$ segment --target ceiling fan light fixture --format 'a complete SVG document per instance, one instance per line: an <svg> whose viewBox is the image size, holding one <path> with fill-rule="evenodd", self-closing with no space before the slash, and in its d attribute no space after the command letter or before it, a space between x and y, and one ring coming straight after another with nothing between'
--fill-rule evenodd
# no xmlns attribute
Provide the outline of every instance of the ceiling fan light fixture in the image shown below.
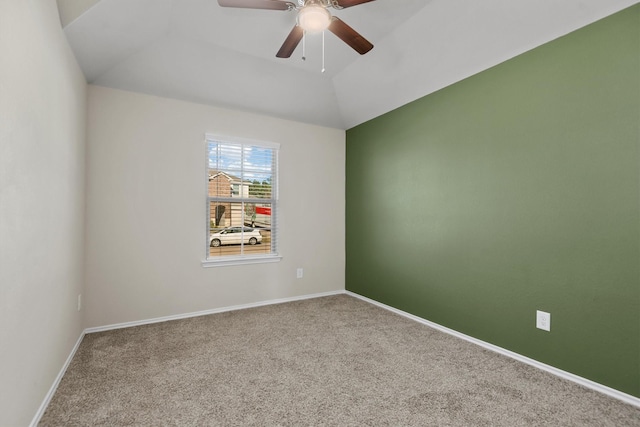
<svg viewBox="0 0 640 427"><path fill-rule="evenodd" d="M305 31L311 33L321 32L328 28L331 22L331 13L325 8L318 5L309 5L300 10L297 17L298 25Z"/></svg>

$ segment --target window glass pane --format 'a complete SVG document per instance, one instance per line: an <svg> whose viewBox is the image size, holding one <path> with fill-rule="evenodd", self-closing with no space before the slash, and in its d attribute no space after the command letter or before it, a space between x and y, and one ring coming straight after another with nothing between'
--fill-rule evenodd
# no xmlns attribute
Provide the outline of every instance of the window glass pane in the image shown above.
<svg viewBox="0 0 640 427"><path fill-rule="evenodd" d="M254 174L251 183L248 188L248 198L253 198L272 199L272 178L270 175L262 174Z"/></svg>
<svg viewBox="0 0 640 427"><path fill-rule="evenodd" d="M240 227L249 219L245 217L243 210L243 202L236 203L220 201L210 201L209 206L210 230L221 231L222 229L226 229L226 231L233 231L231 227Z"/></svg>
<svg viewBox="0 0 640 427"><path fill-rule="evenodd" d="M217 142L208 142L209 156L209 197L271 198L275 196L272 189L275 184L276 158L274 149L247 145L242 146L229 143Z"/></svg>
<svg viewBox="0 0 640 427"><path fill-rule="evenodd" d="M273 147L242 143L229 142L213 139L207 139L208 155L208 218L209 222L208 233L208 258L228 256L261 255L277 255L275 230L277 177L277 145Z"/></svg>
<svg viewBox="0 0 640 427"><path fill-rule="evenodd" d="M214 169L209 169L208 194L209 197L231 197L231 186L229 181L226 175Z"/></svg>
<svg viewBox="0 0 640 427"><path fill-rule="evenodd" d="M243 203L230 203L220 204L216 202L210 202L210 212L217 212L221 214L219 219L212 217L210 222L209 245L209 256L213 257L229 255L245 255L270 254L272 250L271 205L263 204L251 207L247 204L243 209L251 209L252 215L242 215ZM244 221L244 226L239 225Z"/></svg>
<svg viewBox="0 0 640 427"><path fill-rule="evenodd" d="M209 154L209 168L229 174L239 176L242 169L242 147L241 145L218 142L208 142Z"/></svg>

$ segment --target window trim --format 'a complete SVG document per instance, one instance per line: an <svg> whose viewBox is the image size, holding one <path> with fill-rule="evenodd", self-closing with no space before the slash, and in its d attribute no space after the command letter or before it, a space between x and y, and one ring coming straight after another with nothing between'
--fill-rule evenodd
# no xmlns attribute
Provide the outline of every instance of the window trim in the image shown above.
<svg viewBox="0 0 640 427"><path fill-rule="evenodd" d="M223 257L225 258L220 260L216 260L206 259L201 261L202 267L206 268L237 265L254 264L272 263L281 261L282 257L281 255L267 255L263 256L254 256L232 257L233 256Z"/></svg>
<svg viewBox="0 0 640 427"><path fill-rule="evenodd" d="M272 253L267 255L254 255L226 256L215 259L209 257L209 245L210 219L205 217L205 230L204 234L205 252L205 256L200 265L204 268L239 265L269 263L279 262L282 258L280 254L278 245L276 245L276 253ZM281 144L268 141L250 139L210 133L206 133L204 137L205 165L204 171L205 175L203 180L206 205L209 205L209 190L207 185L209 174L209 150L208 145L211 140L236 144L248 145L272 149L278 152ZM273 190L273 200L276 205L276 213L279 208L279 153L277 153L276 170L276 181ZM275 218L275 227L277 235L280 234L277 220L279 213Z"/></svg>

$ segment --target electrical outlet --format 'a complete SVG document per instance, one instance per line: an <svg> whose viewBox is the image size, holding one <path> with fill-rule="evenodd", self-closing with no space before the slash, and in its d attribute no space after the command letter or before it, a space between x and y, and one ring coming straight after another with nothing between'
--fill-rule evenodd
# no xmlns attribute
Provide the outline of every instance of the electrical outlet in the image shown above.
<svg viewBox="0 0 640 427"><path fill-rule="evenodd" d="M78 312L81 311L82 305L82 295L80 294L78 294L77 299L77 310Z"/></svg>
<svg viewBox="0 0 640 427"><path fill-rule="evenodd" d="M303 268L297 268L296 276L298 279L303 278Z"/></svg>
<svg viewBox="0 0 640 427"><path fill-rule="evenodd" d="M538 328L546 331L550 331L551 314L549 313L537 310L536 313L536 327Z"/></svg>

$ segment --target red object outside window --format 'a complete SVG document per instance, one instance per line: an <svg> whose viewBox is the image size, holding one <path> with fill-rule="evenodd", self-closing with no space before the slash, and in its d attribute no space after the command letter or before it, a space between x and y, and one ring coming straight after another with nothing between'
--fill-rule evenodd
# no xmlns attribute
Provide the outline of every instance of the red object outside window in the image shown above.
<svg viewBox="0 0 640 427"><path fill-rule="evenodd" d="M271 215L271 208L269 207L256 207L255 210L256 214L269 215Z"/></svg>

